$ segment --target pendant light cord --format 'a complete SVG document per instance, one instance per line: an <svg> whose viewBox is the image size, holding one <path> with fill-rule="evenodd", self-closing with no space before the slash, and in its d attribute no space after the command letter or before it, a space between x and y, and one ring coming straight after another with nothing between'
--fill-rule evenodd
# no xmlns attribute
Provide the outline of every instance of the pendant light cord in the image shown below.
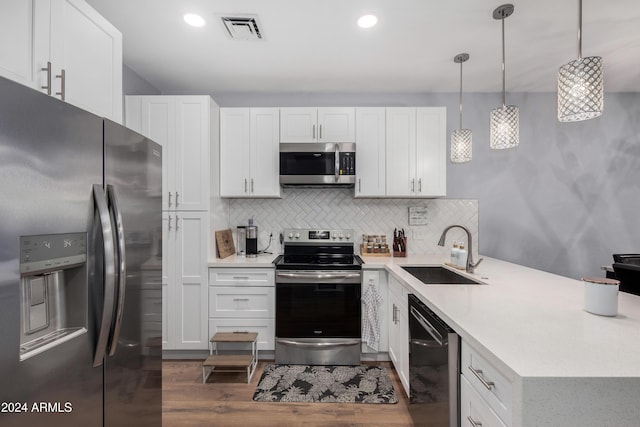
<svg viewBox="0 0 640 427"><path fill-rule="evenodd" d="M582 44L581 40L582 22L582 0L578 0L579 4L578 9L578 29L577 33L578 43L578 60L582 59Z"/></svg>
<svg viewBox="0 0 640 427"><path fill-rule="evenodd" d="M502 81L503 79L502 86L503 95L502 98L502 104L504 108L506 105L506 86L505 82L506 78L505 55L505 30L504 15L501 20L502 22Z"/></svg>
<svg viewBox="0 0 640 427"><path fill-rule="evenodd" d="M463 112L462 95L462 64L463 62L461 60L460 65L460 84L459 105L459 129L462 129L462 116Z"/></svg>

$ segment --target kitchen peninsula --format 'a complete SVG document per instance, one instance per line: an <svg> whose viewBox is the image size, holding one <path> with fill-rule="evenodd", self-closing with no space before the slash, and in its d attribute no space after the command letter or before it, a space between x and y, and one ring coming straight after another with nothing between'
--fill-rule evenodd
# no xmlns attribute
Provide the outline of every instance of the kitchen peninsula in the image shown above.
<svg viewBox="0 0 640 427"><path fill-rule="evenodd" d="M426 285L402 269L402 265L441 265L443 259L426 256L411 256L407 258L365 258L365 269L384 269L389 273L389 281L398 281L407 292L415 294L461 336L462 342L474 350L507 380L507 396L500 397L507 419L506 424L513 426L632 426L638 423L638 398L640 391L640 297L620 292L618 314L614 317L597 316L583 311L583 282L486 257L473 275L466 275L486 284L482 285ZM466 369L463 350L462 372Z"/></svg>

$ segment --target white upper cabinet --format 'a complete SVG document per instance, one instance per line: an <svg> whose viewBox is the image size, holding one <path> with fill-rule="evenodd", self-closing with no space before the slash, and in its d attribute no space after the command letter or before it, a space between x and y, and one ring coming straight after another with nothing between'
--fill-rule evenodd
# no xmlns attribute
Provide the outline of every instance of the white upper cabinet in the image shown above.
<svg viewBox="0 0 640 427"><path fill-rule="evenodd" d="M307 142L355 142L355 108L351 107L324 107L320 108L280 108L280 142L292 142L296 143Z"/></svg>
<svg viewBox="0 0 640 427"><path fill-rule="evenodd" d="M209 210L210 196L210 148L213 139L218 137L211 133L211 123L213 116L218 114L218 107L209 96L126 96L126 112L127 126L159 143L163 148L163 210L201 211Z"/></svg>
<svg viewBox="0 0 640 427"><path fill-rule="evenodd" d="M386 193L385 182L385 132L386 128L384 107L368 107L364 108L356 108L356 172L355 197L384 197Z"/></svg>
<svg viewBox="0 0 640 427"><path fill-rule="evenodd" d="M0 47L0 74L6 77L56 97L93 113L122 123L122 34L83 0L1 0L0 5L0 35L4 41Z"/></svg>
<svg viewBox="0 0 640 427"><path fill-rule="evenodd" d="M33 58L34 44L34 0L1 0L0 5L0 37L2 41L0 45L0 75L28 86L35 87L34 64Z"/></svg>
<svg viewBox="0 0 640 427"><path fill-rule="evenodd" d="M438 197L446 195L446 107L394 107L386 109L386 195L393 197Z"/></svg>
<svg viewBox="0 0 640 427"><path fill-rule="evenodd" d="M220 114L220 197L280 197L279 174L279 108L221 108Z"/></svg>

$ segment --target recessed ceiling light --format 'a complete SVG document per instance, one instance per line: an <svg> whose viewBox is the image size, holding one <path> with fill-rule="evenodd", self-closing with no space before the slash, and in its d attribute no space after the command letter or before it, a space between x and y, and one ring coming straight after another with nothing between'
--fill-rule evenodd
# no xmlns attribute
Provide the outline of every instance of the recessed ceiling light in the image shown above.
<svg viewBox="0 0 640 427"><path fill-rule="evenodd" d="M376 25L378 21L378 18L374 15L365 15L361 17L360 17L357 22L358 26L362 28L370 28Z"/></svg>
<svg viewBox="0 0 640 427"><path fill-rule="evenodd" d="M201 27L205 25L205 21L204 20L201 16L196 14L188 13L183 16L185 22L190 25L196 27Z"/></svg>

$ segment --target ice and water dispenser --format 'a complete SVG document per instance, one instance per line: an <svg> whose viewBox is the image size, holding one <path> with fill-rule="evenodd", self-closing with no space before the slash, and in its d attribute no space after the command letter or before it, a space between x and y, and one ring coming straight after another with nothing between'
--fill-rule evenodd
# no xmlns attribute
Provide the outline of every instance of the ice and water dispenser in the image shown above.
<svg viewBox="0 0 640 427"><path fill-rule="evenodd" d="M68 233L64 234L25 236L20 237L21 313L20 359L23 360L47 350L87 331L87 239L86 233Z"/></svg>

